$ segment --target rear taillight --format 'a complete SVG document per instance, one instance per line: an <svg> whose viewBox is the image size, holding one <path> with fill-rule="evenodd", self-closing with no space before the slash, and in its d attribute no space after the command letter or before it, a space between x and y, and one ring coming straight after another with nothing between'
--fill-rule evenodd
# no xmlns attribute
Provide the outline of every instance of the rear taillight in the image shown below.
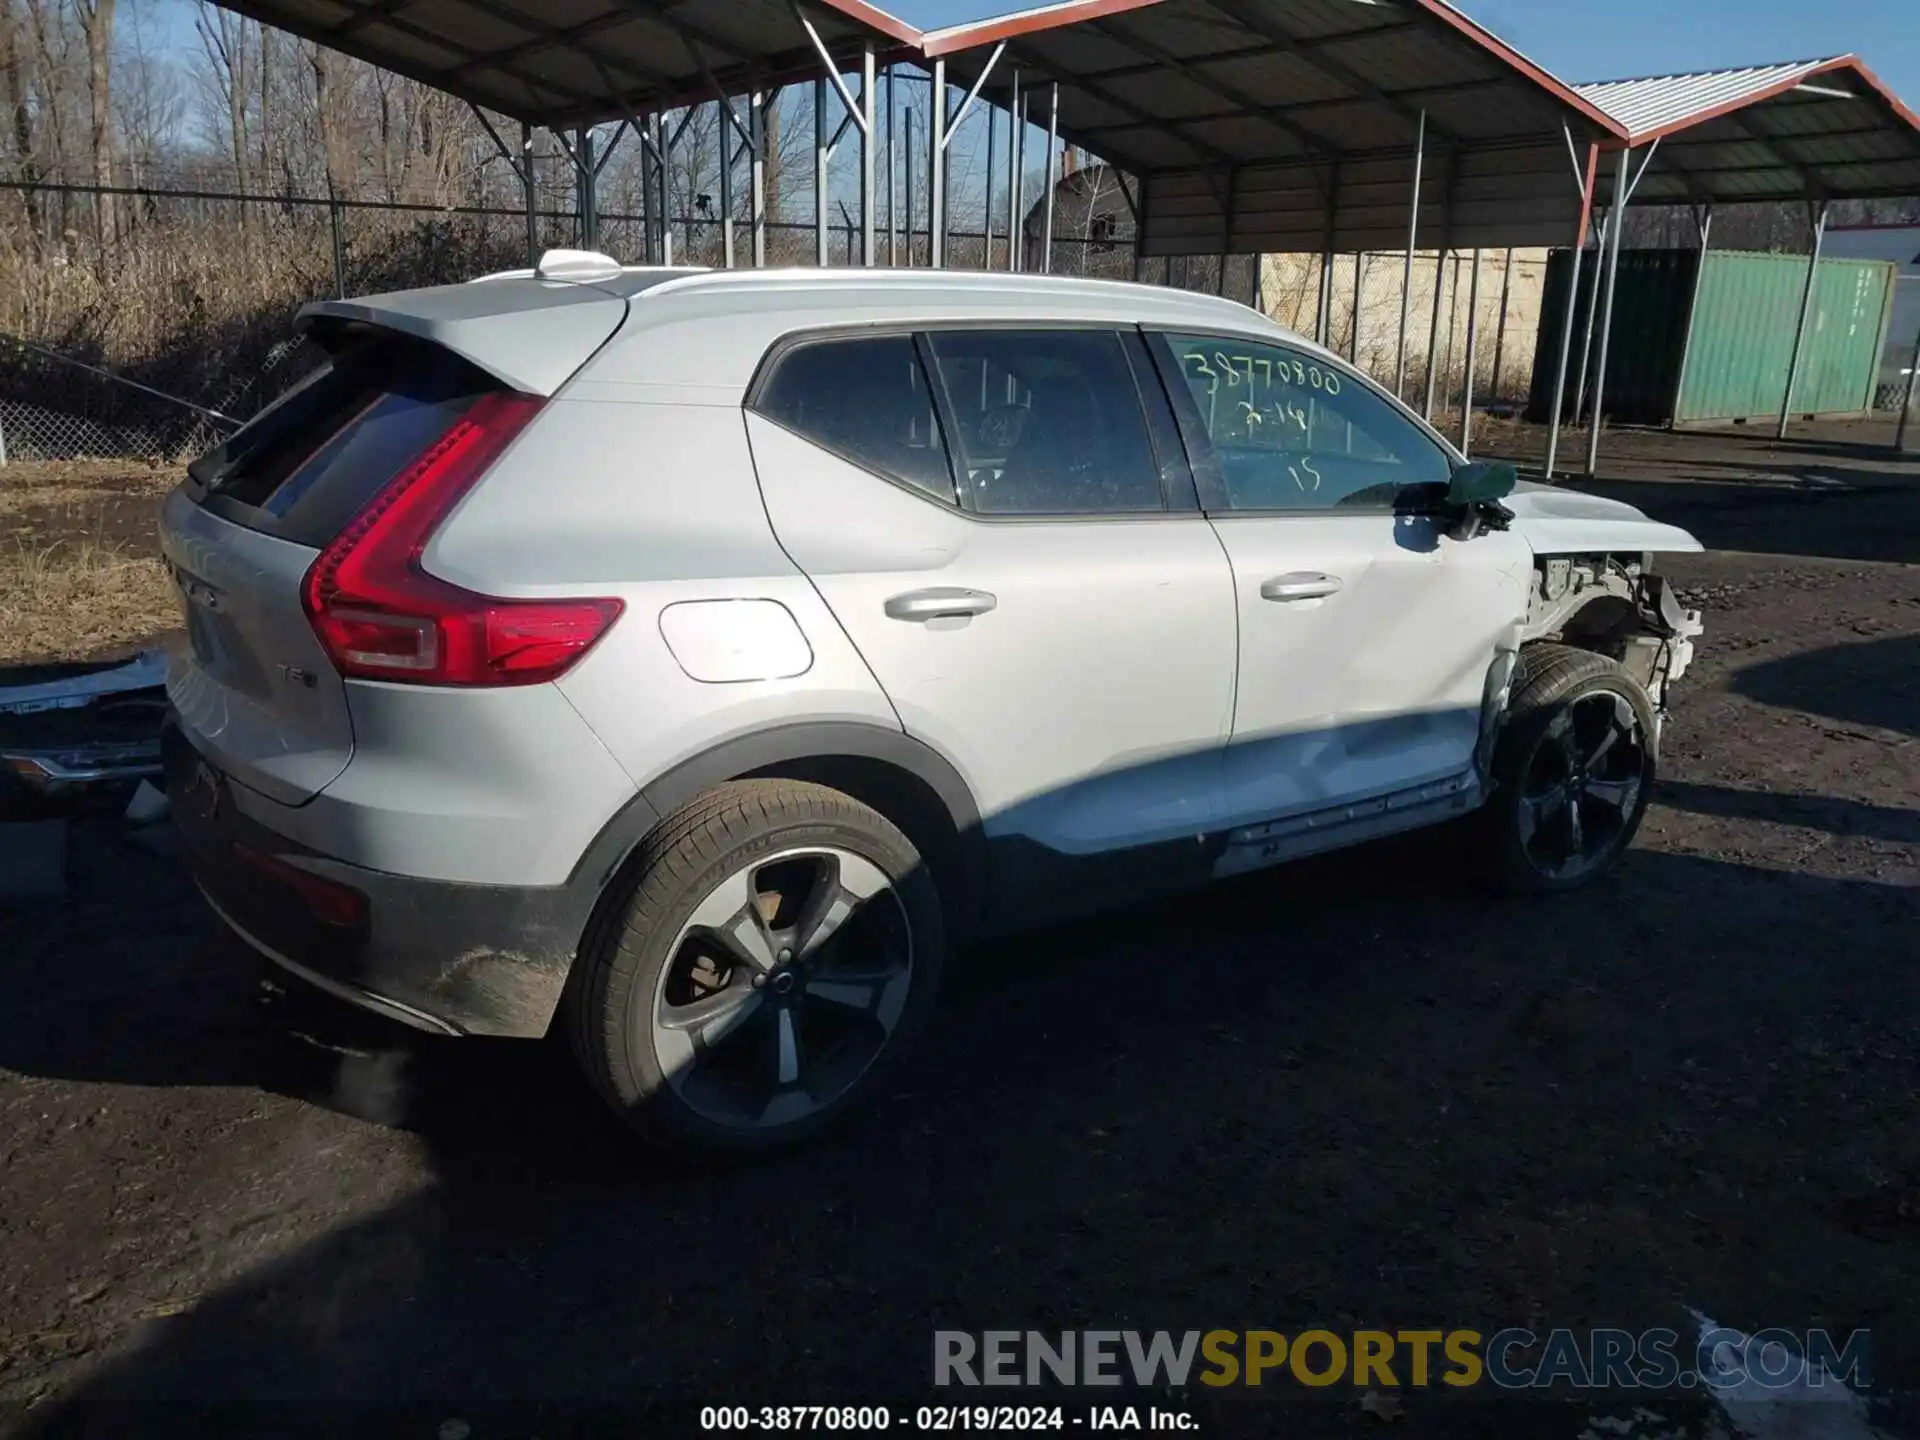
<svg viewBox="0 0 1920 1440"><path fill-rule="evenodd" d="M540 397L504 391L483 396L441 437L371 499L317 558L304 579L302 599L311 623L337 670L347 676L446 686L508 686L540 683L556 678L580 658L616 620L624 607L618 599L521 600L483 596L427 574L420 557L437 526L542 406Z"/></svg>

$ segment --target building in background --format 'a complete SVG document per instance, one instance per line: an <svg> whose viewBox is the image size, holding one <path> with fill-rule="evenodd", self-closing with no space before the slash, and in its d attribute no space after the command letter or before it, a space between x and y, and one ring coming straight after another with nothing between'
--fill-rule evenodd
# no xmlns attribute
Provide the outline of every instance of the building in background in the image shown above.
<svg viewBox="0 0 1920 1440"><path fill-rule="evenodd" d="M1544 248L1482 251L1478 298L1478 342L1474 391L1477 406L1497 408L1525 397L1539 331L1548 255ZM1472 252L1448 252L1443 269L1432 251L1417 253L1412 270L1406 362L1406 397L1417 403L1425 396L1431 338L1441 371L1436 387L1436 410L1453 411L1463 387L1468 343L1468 311L1472 293ZM1390 386L1399 367L1398 342L1402 292L1407 288L1405 253L1334 256L1328 346L1377 380ZM1274 321L1307 336L1318 336L1322 257L1289 254L1261 256L1260 307ZM1437 334L1433 319L1436 280L1442 285Z"/></svg>

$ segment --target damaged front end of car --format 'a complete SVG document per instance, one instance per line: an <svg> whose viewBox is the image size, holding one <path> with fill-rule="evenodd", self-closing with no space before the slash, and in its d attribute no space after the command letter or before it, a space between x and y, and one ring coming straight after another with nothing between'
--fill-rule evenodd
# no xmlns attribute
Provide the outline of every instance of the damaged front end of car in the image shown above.
<svg viewBox="0 0 1920 1440"><path fill-rule="evenodd" d="M1683 608L1669 581L1654 570L1652 554L1603 553L1545 556L1537 558L1523 642L1552 641L1610 656L1647 689L1659 718L1665 716L1671 686L1690 668L1704 626L1700 611Z"/></svg>
<svg viewBox="0 0 1920 1440"><path fill-rule="evenodd" d="M1654 569L1654 552L1593 551L1535 556L1527 613L1490 674L1477 760L1485 777L1508 707L1509 691L1523 647L1541 643L1560 644L1609 656L1647 691L1653 706L1653 741L1657 746L1669 709L1672 687L1691 668L1705 625L1700 611L1685 608L1669 580Z"/></svg>

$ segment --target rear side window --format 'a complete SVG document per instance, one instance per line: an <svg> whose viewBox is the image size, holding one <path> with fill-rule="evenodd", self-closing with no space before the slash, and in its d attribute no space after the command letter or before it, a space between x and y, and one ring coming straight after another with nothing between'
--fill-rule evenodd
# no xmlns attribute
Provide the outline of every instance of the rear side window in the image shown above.
<svg viewBox="0 0 1920 1440"><path fill-rule="evenodd" d="M444 349L396 337L366 336L342 346L323 365L216 450L196 461L189 472L202 488L202 504L223 517L298 543L324 548L386 483L441 437L486 393L503 388L493 378Z"/></svg>
<svg viewBox="0 0 1920 1440"><path fill-rule="evenodd" d="M1138 387L1120 335L1109 330L1030 330L936 331L927 337L954 421L956 449L971 508L982 514L1123 514L1161 511L1164 505L1159 462L1150 442Z"/></svg>
<svg viewBox="0 0 1920 1440"><path fill-rule="evenodd" d="M952 472L933 399L910 336L892 335L807 342L783 354L753 405L759 413L843 458L949 504L955 501Z"/></svg>

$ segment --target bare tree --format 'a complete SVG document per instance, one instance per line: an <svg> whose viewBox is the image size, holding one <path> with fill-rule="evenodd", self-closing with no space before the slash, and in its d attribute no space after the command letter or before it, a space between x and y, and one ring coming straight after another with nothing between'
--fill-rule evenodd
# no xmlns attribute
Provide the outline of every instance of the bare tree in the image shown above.
<svg viewBox="0 0 1920 1440"><path fill-rule="evenodd" d="M27 34L14 0L0 0L0 84L5 84L5 100L11 124L11 134L20 177L30 187L40 181L32 85L31 37ZM20 191L30 245L37 255L40 246L42 221L38 192L31 188Z"/></svg>
<svg viewBox="0 0 1920 1440"><path fill-rule="evenodd" d="M106 192L113 185L111 80L115 0L70 0L74 17L80 28L86 50L89 109L88 144L93 182L101 191L95 195L93 209L96 237L103 255L116 237L114 196Z"/></svg>
<svg viewBox="0 0 1920 1440"><path fill-rule="evenodd" d="M209 76L216 93L224 139L233 166L235 186L243 192L249 189L251 179L248 120L256 80L254 22L205 0L200 0L195 22Z"/></svg>

